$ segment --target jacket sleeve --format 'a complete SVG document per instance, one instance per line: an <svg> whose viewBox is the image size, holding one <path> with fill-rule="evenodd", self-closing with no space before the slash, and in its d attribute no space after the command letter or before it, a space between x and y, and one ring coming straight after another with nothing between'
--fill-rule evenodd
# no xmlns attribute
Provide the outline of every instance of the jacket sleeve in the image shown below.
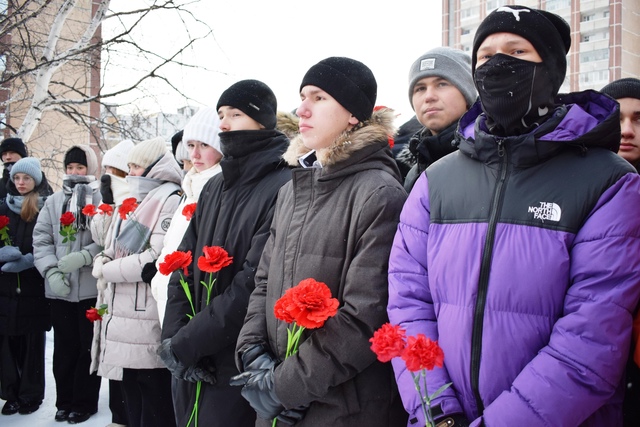
<svg viewBox="0 0 640 427"><path fill-rule="evenodd" d="M172 340L172 348L178 358L187 365L192 365L205 356L216 354L222 349L236 344L238 335L243 325L250 296L255 287L255 274L264 248L269 235L269 229L273 218L274 206L272 205L264 216L261 226L253 236L251 241L251 245L243 264L242 269L236 273L230 285L220 294L214 297L210 303L183 327L176 334Z"/></svg>
<svg viewBox="0 0 640 427"><path fill-rule="evenodd" d="M640 216L622 214L640 205L640 175L627 174L604 193L578 232L570 250L571 265L569 284L564 303L563 315L556 321L548 343L524 368L513 382L510 390L506 390L484 409L484 423L493 427L520 425L579 425L613 396L620 385L629 353L633 316L640 294Z"/></svg>
<svg viewBox="0 0 640 427"><path fill-rule="evenodd" d="M346 268L340 288L342 295L333 295L340 300L340 306L336 315L328 319L322 328L312 331L300 345L297 353L284 360L275 370L274 382L276 393L285 407L290 408L306 405L325 396L329 390L350 380L376 362L376 355L371 350L369 341L375 330L389 319L384 308L388 298L388 285L387 274L389 254L401 210L407 194L401 187L383 186L370 194L352 223L356 243L348 259L344 260Z"/></svg>
<svg viewBox="0 0 640 427"><path fill-rule="evenodd" d="M249 299L247 312L244 323L238 338L236 348L236 365L239 371L243 371L241 356L243 352L254 345L262 344L268 349L268 337L265 312L266 308L267 280L269 267L274 244L276 231L272 223L270 227L270 231L268 239L264 247L255 277L255 288ZM276 207L274 218L278 211L278 205Z"/></svg>
<svg viewBox="0 0 640 427"><path fill-rule="evenodd" d="M47 199L37 219L33 234L34 259L34 263L40 274L44 277L47 271L53 267L57 267L58 259L56 253L56 247L57 239L54 233L57 233L54 221L58 220L52 214L56 207L56 199L59 194L57 193Z"/></svg>
<svg viewBox="0 0 640 427"><path fill-rule="evenodd" d="M170 223L172 217L178 205L180 197L177 195L171 195L163 205L161 212L155 224L150 236L149 241L150 247L141 253L135 254L120 258L116 258L111 261L104 264L102 272L105 280L109 282L120 283L134 283L142 281L141 273L145 264L155 261L162 248L163 241L166 231L162 226ZM113 253L112 250L106 250L105 254L110 257Z"/></svg>
<svg viewBox="0 0 640 427"><path fill-rule="evenodd" d="M422 174L413 188L403 208L391 251L389 262L389 300L387 309L391 325L400 325L406 332L407 336L414 336L421 333L433 340L438 340L437 323L436 316L429 286L429 278L426 254L429 240L430 211L428 181L426 175ZM406 368L404 361L396 357L392 362L399 390L405 409L410 415L410 419L417 418L419 426L425 423L420 400L411 374ZM432 402L434 406L440 404L444 414L461 413L462 409L450 387ZM445 367L427 371L427 383L429 396L440 387L450 382Z"/></svg>

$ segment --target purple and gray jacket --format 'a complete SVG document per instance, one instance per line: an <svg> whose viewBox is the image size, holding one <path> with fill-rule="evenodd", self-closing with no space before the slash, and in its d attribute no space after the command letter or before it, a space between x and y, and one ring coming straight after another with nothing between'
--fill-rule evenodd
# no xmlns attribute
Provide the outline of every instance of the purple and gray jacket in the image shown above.
<svg viewBox="0 0 640 427"><path fill-rule="evenodd" d="M392 324L400 324L410 336L420 333L438 341L444 352L444 367L427 372L429 394L450 381L453 385L433 402L445 414L464 413L474 426L598 426L622 424L623 370L629 353L632 319L640 294L640 178L632 166L616 154L620 142L619 107L613 100L593 91L558 96L558 107L550 118L531 133L515 137L497 137L488 133L479 102L462 117L455 137L460 149L431 165L419 179L404 206L390 257L388 314ZM419 400L411 375L398 357L392 361L404 405L410 416L409 426L425 425Z"/></svg>

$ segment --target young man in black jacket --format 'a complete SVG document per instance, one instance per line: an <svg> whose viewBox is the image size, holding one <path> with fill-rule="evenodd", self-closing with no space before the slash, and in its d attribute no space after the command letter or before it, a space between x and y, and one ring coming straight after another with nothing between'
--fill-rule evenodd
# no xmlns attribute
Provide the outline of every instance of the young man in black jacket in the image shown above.
<svg viewBox="0 0 640 427"><path fill-rule="evenodd" d="M244 80L234 84L222 93L217 105L221 128L222 173L210 179L200 194L196 211L178 249L182 251L192 251L194 260L185 279L189 284L193 298L196 315L190 320L191 308L181 285L179 273L173 274L169 283L168 298L162 333L163 342L160 355L174 376L174 406L178 425L187 425L196 397L196 379L205 378L200 390L198 418L199 424L214 427L232 426L247 427L255 424L255 413L240 393L240 388L229 386L229 379L238 373L234 359L236 341L244 320L250 295L254 288L254 278L258 263L268 236L276 199L280 187L291 179L291 171L281 158L289 144L289 139L275 128L277 104L275 96L268 86L258 80ZM196 267L205 246L222 246L233 259L233 263L213 275L215 282L209 303L206 289L200 282L210 283L208 274Z"/></svg>

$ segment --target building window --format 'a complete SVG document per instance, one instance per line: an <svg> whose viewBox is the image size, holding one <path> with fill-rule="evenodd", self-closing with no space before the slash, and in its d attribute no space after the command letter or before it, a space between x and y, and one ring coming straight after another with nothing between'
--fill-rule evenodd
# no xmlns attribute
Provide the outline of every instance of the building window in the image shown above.
<svg viewBox="0 0 640 427"><path fill-rule="evenodd" d="M581 22L586 22L591 21L595 19L595 14L591 14L589 15L583 14L585 15L581 15Z"/></svg>
<svg viewBox="0 0 640 427"><path fill-rule="evenodd" d="M461 33L461 35L466 35L471 33L470 29L466 28L462 28Z"/></svg>
<svg viewBox="0 0 640 427"><path fill-rule="evenodd" d="M608 60L609 56L609 49L598 49L592 51L584 52L580 52L580 63L607 60Z"/></svg>
<svg viewBox="0 0 640 427"><path fill-rule="evenodd" d="M490 12L499 7L507 4L507 0L487 0L486 5L486 12Z"/></svg>
<svg viewBox="0 0 640 427"><path fill-rule="evenodd" d="M605 70L599 70L582 73L580 73L580 84L588 84L590 85L607 83L609 80L609 69Z"/></svg>
<svg viewBox="0 0 640 427"><path fill-rule="evenodd" d="M460 12L460 19L464 19L472 17L477 16L479 15L477 7L471 7L469 8L461 9Z"/></svg>
<svg viewBox="0 0 640 427"><path fill-rule="evenodd" d="M557 10L559 9L571 7L571 0L547 0L546 5L546 10L551 11Z"/></svg>

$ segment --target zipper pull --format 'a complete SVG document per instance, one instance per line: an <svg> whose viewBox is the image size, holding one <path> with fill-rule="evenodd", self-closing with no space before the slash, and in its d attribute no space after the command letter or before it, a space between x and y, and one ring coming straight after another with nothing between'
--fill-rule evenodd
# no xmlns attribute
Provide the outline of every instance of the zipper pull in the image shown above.
<svg viewBox="0 0 640 427"><path fill-rule="evenodd" d="M495 141L497 141L498 149L498 153L499 157L504 157L505 151L504 144L504 140L505 139L499 138Z"/></svg>

